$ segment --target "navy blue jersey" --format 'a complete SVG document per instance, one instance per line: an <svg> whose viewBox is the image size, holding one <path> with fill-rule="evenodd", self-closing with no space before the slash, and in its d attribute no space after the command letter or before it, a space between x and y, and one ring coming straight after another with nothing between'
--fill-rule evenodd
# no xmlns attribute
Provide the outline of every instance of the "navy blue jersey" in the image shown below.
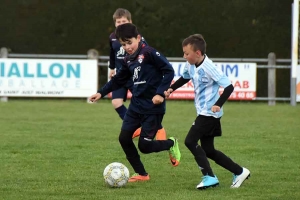
<svg viewBox="0 0 300 200"><path fill-rule="evenodd" d="M122 63L126 55L126 53L125 51L118 40L117 40L114 32L112 33L111 33L109 37L110 51L110 61L109 68L112 69L116 69L116 73L119 71L122 66ZM144 38L142 36L142 39L143 43L147 44Z"/></svg>
<svg viewBox="0 0 300 200"><path fill-rule="evenodd" d="M153 48L144 44L143 44L139 52L133 53L137 55L133 59L129 59L131 56L126 56L124 60L123 65L119 72L105 85L98 91L103 97L112 91L124 86L130 78L133 81L132 96L129 108L133 110L138 113L145 114L165 114L165 101L161 104L156 105L152 103L152 98L157 94L164 97L164 92L169 88L174 77L174 69L166 58Z"/></svg>

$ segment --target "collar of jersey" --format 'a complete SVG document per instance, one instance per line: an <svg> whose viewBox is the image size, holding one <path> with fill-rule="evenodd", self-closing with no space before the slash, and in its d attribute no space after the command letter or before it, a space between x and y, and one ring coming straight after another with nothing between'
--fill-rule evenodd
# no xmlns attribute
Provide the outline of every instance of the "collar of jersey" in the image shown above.
<svg viewBox="0 0 300 200"><path fill-rule="evenodd" d="M140 41L137 49L133 54L127 56L128 60L131 61L135 60L135 59L139 53L143 45L142 41L141 43Z"/></svg>

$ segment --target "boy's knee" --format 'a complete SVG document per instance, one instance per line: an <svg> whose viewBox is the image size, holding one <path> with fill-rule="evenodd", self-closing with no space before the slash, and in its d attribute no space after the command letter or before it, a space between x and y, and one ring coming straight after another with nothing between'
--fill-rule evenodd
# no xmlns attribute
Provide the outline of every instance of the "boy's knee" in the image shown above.
<svg viewBox="0 0 300 200"><path fill-rule="evenodd" d="M214 160L215 154L215 149L211 147L203 146L202 147L205 152L207 157Z"/></svg>
<svg viewBox="0 0 300 200"><path fill-rule="evenodd" d="M185 142L184 142L186 147L189 149L191 149L191 148L196 146L197 145L194 145L198 143L187 138L185 138Z"/></svg>
<svg viewBox="0 0 300 200"><path fill-rule="evenodd" d="M112 104L115 109L121 107L123 104L123 100L121 99L113 99L111 103L112 103Z"/></svg>
<svg viewBox="0 0 300 200"><path fill-rule="evenodd" d="M151 149L152 141L150 141L145 138L140 137L139 140L138 147L141 152L145 154L147 154L152 153Z"/></svg>
<svg viewBox="0 0 300 200"><path fill-rule="evenodd" d="M121 130L119 137L119 140L120 144L127 144L131 142L132 142L132 133L128 131Z"/></svg>

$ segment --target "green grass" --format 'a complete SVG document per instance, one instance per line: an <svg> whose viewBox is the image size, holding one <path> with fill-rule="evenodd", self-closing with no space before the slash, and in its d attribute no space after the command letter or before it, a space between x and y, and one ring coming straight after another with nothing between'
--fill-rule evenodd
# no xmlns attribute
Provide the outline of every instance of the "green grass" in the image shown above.
<svg viewBox="0 0 300 200"><path fill-rule="evenodd" d="M122 162L133 172L118 142L118 136L121 125L121 121L113 109L109 100L104 100L94 104L88 104L81 100L11 100L7 103L0 103L0 199L6 200L65 199L120 199L124 200L185 199L225 200L240 199L245 200L264 199L296 199L300 198L299 181L300 161L299 157L300 137L300 106L293 107L288 104L278 104L274 106L269 106L265 103L227 102L224 109L225 114L222 120L223 136L216 139L216 147L231 157L234 161L251 170L251 177L238 189L229 189L232 177L229 172L212 162L213 169L220 181L219 187L201 191L194 189L202 177L193 157L184 144L184 138L196 116L193 101L168 101L166 114L163 123L169 136L175 136L179 139L182 156L181 164L174 169L169 162L167 152L163 152L140 156L151 178L150 182L127 184L125 188L115 189L109 188L104 184L102 173L106 165L115 161Z"/></svg>

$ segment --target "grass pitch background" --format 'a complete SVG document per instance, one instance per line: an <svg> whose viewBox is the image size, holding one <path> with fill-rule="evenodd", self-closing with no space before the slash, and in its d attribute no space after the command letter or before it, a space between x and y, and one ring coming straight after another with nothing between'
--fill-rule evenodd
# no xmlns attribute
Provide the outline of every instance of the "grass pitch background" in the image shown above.
<svg viewBox="0 0 300 200"><path fill-rule="evenodd" d="M182 154L181 164L177 167L172 167L169 161L167 152L154 153L147 155L141 154L142 161L151 177L149 182L127 184L125 188L115 189L107 187L104 183L102 174L106 165L115 161L124 163L129 169L132 175L133 170L127 161L118 141L118 136L121 125L121 121L113 109L109 100L102 100L95 104L88 104L83 100L11 100L7 103L0 103L0 199L6 200L65 199L120 199L124 200L183 199L220 199L224 200L239 199L247 200L258 199L300 199L299 179L300 161L299 157L300 143L300 106L293 107L288 104L279 103L275 106L269 106L265 103L250 102L226 102L224 109L225 114L222 120L223 136L215 141L216 147L232 158L236 162L250 169L251 177L238 189L229 189L233 176L227 171L211 161L214 172L218 177L220 182L219 187L201 191L195 189L201 178L201 174L192 155L184 144L184 139L196 115L193 101L168 101L166 114L163 123L168 135L178 137Z"/></svg>

